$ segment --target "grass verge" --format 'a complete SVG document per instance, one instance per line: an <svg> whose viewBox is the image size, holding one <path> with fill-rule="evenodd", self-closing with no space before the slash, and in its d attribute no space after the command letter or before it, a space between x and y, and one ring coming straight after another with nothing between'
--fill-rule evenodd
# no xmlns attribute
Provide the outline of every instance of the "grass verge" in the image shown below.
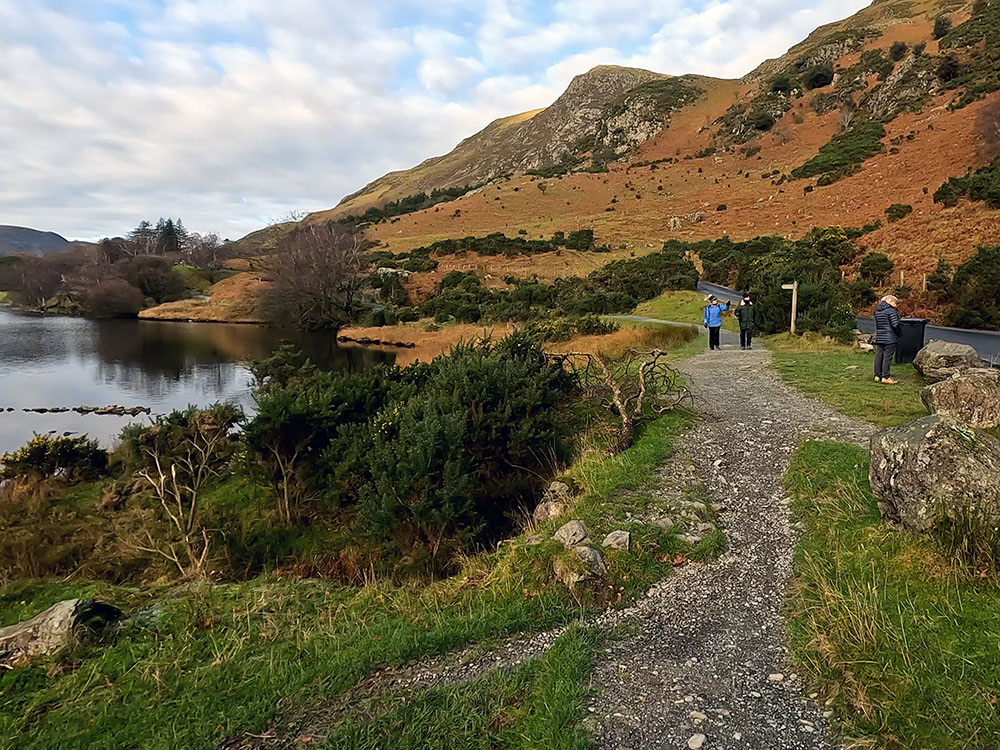
<svg viewBox="0 0 1000 750"><path fill-rule="evenodd" d="M790 603L790 628L794 656L804 673L834 702L853 747L906 748L995 748L1000 734L1000 661L996 657L996 645L1000 640L1000 586L996 579L973 576L943 557L930 541L893 531L883 526L868 481L867 453L854 445L814 441L803 446L794 459L785 480L793 499L793 512L804 526L795 559L797 577Z"/></svg>
<svg viewBox="0 0 1000 750"><path fill-rule="evenodd" d="M442 687L424 691L408 701L382 706L372 720L348 720L324 741L324 747L372 750L386 747L386 737L392 737L392 747L401 749L439 747L491 750L495 748L549 748L553 750L585 750L589 745L584 730L580 727L597 641L595 632L580 626L574 626L561 636L544 656L515 670L498 670L466 685Z"/></svg>
<svg viewBox="0 0 1000 750"><path fill-rule="evenodd" d="M788 335L767 338L766 345L772 350L774 367L782 378L808 396L828 404L846 415L884 427L898 426L928 414L919 396L925 383L911 365L893 365L893 377L900 382L893 387L874 382L874 355L857 351L850 347L818 337L794 338Z"/></svg>

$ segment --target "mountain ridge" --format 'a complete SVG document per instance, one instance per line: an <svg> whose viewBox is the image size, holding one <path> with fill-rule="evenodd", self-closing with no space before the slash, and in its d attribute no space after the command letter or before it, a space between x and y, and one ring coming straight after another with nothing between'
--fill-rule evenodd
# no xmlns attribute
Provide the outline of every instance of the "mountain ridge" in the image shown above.
<svg viewBox="0 0 1000 750"><path fill-rule="evenodd" d="M57 233L25 227L10 225L0 225L0 255L24 254L43 254L65 250L72 243Z"/></svg>

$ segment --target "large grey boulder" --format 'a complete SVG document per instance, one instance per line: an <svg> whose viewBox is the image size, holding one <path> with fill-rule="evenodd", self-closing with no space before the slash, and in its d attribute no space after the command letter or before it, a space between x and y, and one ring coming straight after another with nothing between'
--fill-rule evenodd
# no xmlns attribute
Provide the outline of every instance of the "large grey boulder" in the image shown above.
<svg viewBox="0 0 1000 750"><path fill-rule="evenodd" d="M965 370L982 367L982 361L977 352L972 346L942 341L930 341L917 355L913 364L917 371L927 380L933 383L945 380Z"/></svg>
<svg viewBox="0 0 1000 750"><path fill-rule="evenodd" d="M563 526L554 534L554 538L561 543L567 548L575 547L582 544L590 544L589 531L583 522L578 520L571 520Z"/></svg>
<svg viewBox="0 0 1000 750"><path fill-rule="evenodd" d="M948 379L928 386L922 391L922 400L931 413L954 418L963 423L974 427L987 429L1000 427L1000 370L978 368L965 371Z"/></svg>
<svg viewBox="0 0 1000 750"><path fill-rule="evenodd" d="M920 532L930 531L941 518L965 519L971 511L981 521L1000 524L1000 442L989 434L946 417L931 415L904 426L885 431L872 438L870 481L884 519L907 529Z"/></svg>
<svg viewBox="0 0 1000 750"><path fill-rule="evenodd" d="M26 662L35 657L53 654L65 648L89 632L100 630L121 618L122 612L112 605L88 599L73 599L60 602L31 619L0 629L0 667L11 668Z"/></svg>

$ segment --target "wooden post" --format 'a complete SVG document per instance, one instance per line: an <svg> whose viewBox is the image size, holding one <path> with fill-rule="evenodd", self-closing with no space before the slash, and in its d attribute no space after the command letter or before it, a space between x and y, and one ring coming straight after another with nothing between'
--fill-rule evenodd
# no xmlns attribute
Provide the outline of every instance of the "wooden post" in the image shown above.
<svg viewBox="0 0 1000 750"><path fill-rule="evenodd" d="M928 276L926 273L923 275L922 286L922 291L926 293L928 289Z"/></svg>
<svg viewBox="0 0 1000 750"><path fill-rule="evenodd" d="M796 322L797 317L799 281L793 282L795 283L783 285L783 289L792 291L791 327L790 328L792 334L795 335L797 330Z"/></svg>

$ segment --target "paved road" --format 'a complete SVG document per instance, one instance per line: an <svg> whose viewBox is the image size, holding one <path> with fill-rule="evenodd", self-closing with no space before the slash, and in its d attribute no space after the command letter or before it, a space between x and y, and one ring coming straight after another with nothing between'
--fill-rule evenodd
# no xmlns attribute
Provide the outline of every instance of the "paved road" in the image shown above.
<svg viewBox="0 0 1000 750"><path fill-rule="evenodd" d="M974 347L983 359L991 362L996 365L1000 365L1000 332L996 332L954 328L932 325L927 327L926 340L937 340L970 345ZM698 290L704 294L713 294L722 300L731 301L739 301L740 293L722 286L705 282L699 282ZM869 317L858 317L857 322L859 330L866 332L874 332L874 319Z"/></svg>

